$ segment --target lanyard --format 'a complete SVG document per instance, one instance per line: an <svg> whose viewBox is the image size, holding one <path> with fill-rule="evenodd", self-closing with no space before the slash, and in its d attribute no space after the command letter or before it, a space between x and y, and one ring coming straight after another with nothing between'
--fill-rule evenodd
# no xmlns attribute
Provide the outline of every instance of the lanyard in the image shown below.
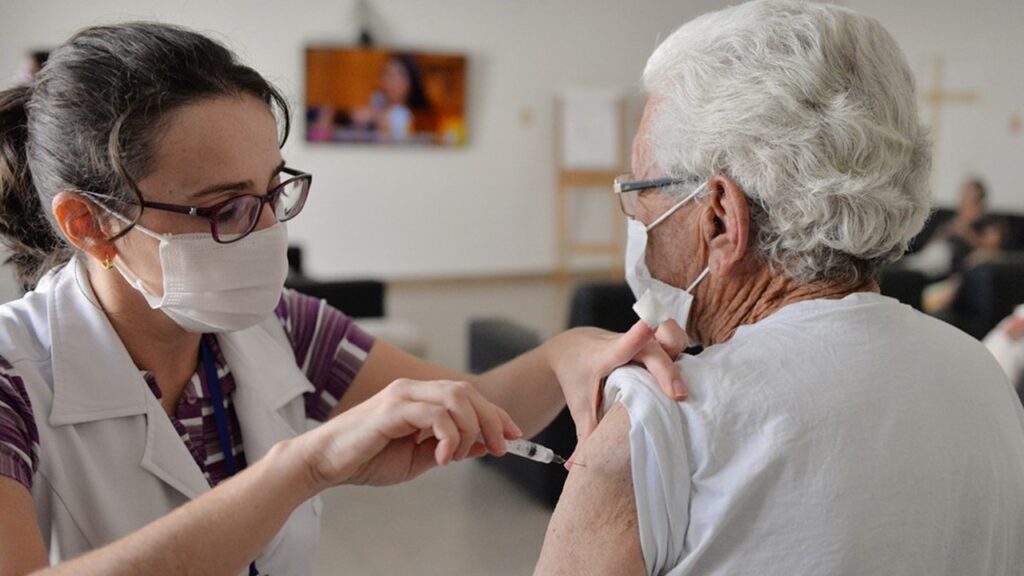
<svg viewBox="0 0 1024 576"><path fill-rule="evenodd" d="M235 475L238 471L237 464L234 457L227 416L224 404L223 393L217 373L217 367L207 341L208 335L204 334L201 338L200 349L216 423L218 436L229 477ZM254 561L249 565L249 576L260 576Z"/></svg>

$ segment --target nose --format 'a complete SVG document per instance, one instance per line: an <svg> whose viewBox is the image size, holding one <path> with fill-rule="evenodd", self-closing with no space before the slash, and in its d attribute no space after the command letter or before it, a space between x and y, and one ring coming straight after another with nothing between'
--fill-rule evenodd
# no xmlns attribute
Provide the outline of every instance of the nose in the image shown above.
<svg viewBox="0 0 1024 576"><path fill-rule="evenodd" d="M267 202L262 205L260 214L257 223L256 230L262 230L274 225L278 222L274 208L272 203Z"/></svg>

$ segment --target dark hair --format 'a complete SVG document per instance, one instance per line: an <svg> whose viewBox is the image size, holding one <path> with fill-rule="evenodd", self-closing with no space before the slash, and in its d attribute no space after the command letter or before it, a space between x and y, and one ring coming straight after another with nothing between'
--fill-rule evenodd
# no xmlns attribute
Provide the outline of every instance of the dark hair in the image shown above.
<svg viewBox="0 0 1024 576"><path fill-rule="evenodd" d="M429 110L431 106L423 85L422 74L420 67L413 55L406 53L401 53L393 55L391 60L402 66L409 78L409 94L404 104L411 110Z"/></svg>
<svg viewBox="0 0 1024 576"><path fill-rule="evenodd" d="M141 210L141 195L136 183L149 174L153 164L153 144L170 112L211 97L252 94L277 111L282 125L280 144L285 142L291 125L287 104L282 94L254 70L240 63L235 55L222 44L196 32L170 25L141 22L85 28L51 53L46 65L30 86L0 92L0 234L13 255L7 261L14 264L19 282L31 288L46 271L67 261L73 253L51 217L49 206L59 191L88 191L91 199L127 217L137 219ZM125 233L130 227L125 227L115 238Z"/></svg>
<svg viewBox="0 0 1024 576"><path fill-rule="evenodd" d="M965 181L965 184L974 188L978 195L978 200L984 202L987 197L987 187L984 181L979 177L971 177Z"/></svg>

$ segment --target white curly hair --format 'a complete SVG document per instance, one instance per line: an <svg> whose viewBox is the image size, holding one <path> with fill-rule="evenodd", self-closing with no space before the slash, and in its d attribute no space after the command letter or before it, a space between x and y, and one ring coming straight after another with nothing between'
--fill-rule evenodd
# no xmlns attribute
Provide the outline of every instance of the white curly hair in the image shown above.
<svg viewBox="0 0 1024 576"><path fill-rule="evenodd" d="M858 281L874 275L879 267L899 259L928 217L931 201L928 180L931 160L930 137L919 121L913 76L897 43L878 21L837 6L786 0L757 0L699 17L680 27L651 54L642 77L654 104L644 142L661 170L670 176L731 177L749 198L757 253L766 263L798 281L837 280Z"/></svg>

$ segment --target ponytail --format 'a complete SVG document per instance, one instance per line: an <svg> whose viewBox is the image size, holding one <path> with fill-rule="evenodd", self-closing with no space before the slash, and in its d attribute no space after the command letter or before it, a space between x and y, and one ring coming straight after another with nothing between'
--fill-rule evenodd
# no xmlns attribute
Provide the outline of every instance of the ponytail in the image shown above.
<svg viewBox="0 0 1024 576"><path fill-rule="evenodd" d="M0 92L0 236L0 240L11 253L5 262L14 265L18 281L26 288L34 287L41 276L51 268L67 261L72 253L70 246L52 229L34 186L28 165L26 150L28 135L26 106L31 96L31 87L20 86Z"/></svg>

